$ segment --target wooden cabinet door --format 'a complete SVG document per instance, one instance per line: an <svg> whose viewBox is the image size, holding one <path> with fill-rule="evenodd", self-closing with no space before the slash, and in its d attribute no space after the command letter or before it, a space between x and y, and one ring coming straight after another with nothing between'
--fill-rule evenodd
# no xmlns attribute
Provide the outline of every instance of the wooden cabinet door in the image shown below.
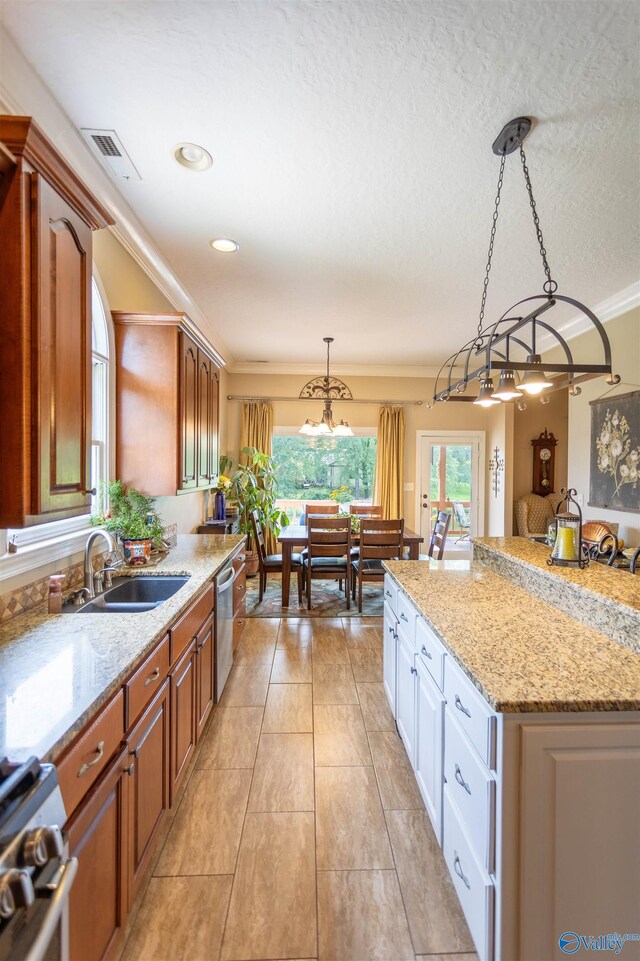
<svg viewBox="0 0 640 961"><path fill-rule="evenodd" d="M154 839L169 807L170 729L170 685L167 679L128 738L129 766L132 775L129 790L128 891L129 907L132 904L152 852Z"/></svg>
<svg viewBox="0 0 640 961"><path fill-rule="evenodd" d="M129 762L128 753L125 749L115 760L67 826L70 855L79 858L78 872L70 893L69 906L69 921L70 961L102 961L112 949L124 927L127 912L126 865L128 791L130 778L127 773Z"/></svg>
<svg viewBox="0 0 640 961"><path fill-rule="evenodd" d="M171 804L173 804L185 774L196 744L196 712L197 708L196 665L196 643L194 639L172 672L171 677L171 780L170 788Z"/></svg>
<svg viewBox="0 0 640 961"><path fill-rule="evenodd" d="M197 705L196 740L201 735L214 703L214 653L213 614L207 620L196 636L197 676Z"/></svg>
<svg viewBox="0 0 640 961"><path fill-rule="evenodd" d="M210 436L209 459L209 474L211 478L217 477L219 470L219 379L218 372L214 364L211 362L211 387L209 401L209 426Z"/></svg>
<svg viewBox="0 0 640 961"><path fill-rule="evenodd" d="M407 754L413 767L415 767L415 679L416 669L414 665L414 654L412 646L404 634L402 628L398 626L397 661L397 671L396 688L397 692L396 715L397 727L404 743Z"/></svg>
<svg viewBox="0 0 640 961"><path fill-rule="evenodd" d="M198 350L196 344L182 331L180 337L180 381L179 385L180 395L180 466L179 489L184 490L197 488L198 462Z"/></svg>
<svg viewBox="0 0 640 961"><path fill-rule="evenodd" d="M442 845L443 764L443 742L444 696L431 677L420 656L415 658L417 675L415 738L415 776L439 844Z"/></svg>
<svg viewBox="0 0 640 961"><path fill-rule="evenodd" d="M37 438L32 454L31 484L33 513L41 520L50 520L89 512L91 417L91 230L53 188L38 174L31 177L33 222L37 225L34 247L32 358L36 373L36 383L33 390L33 436Z"/></svg>
<svg viewBox="0 0 640 961"><path fill-rule="evenodd" d="M198 391L197 422L198 443L197 460L198 469L197 486L206 486L210 483L211 471L212 426L211 421L212 410L211 397L213 389L212 376L212 362L206 354L198 349L198 367L197 374L198 380L197 387Z"/></svg>

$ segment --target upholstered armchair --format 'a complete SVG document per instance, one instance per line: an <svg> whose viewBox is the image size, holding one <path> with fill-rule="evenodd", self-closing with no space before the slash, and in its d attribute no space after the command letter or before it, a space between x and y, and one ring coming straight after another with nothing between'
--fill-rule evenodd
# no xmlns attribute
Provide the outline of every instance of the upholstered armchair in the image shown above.
<svg viewBox="0 0 640 961"><path fill-rule="evenodd" d="M559 494L544 497L532 493L524 496L515 502L515 515L518 535L524 537L540 536L547 534L548 526L554 521L556 508L561 498Z"/></svg>

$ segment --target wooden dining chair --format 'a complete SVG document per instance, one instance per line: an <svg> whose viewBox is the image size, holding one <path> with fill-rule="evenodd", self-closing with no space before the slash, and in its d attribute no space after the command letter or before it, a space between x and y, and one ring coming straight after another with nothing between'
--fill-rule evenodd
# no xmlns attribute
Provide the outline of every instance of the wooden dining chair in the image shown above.
<svg viewBox="0 0 640 961"><path fill-rule="evenodd" d="M255 509L250 516L252 534L259 560L259 603L263 598L269 573L282 573L283 567L282 554L266 554L264 532L259 517L259 513ZM291 557L291 570L297 573L298 597L299 604L302 606L304 582L304 571L300 554L294 552Z"/></svg>
<svg viewBox="0 0 640 961"><path fill-rule="evenodd" d="M357 516L362 516L362 515L375 518L382 518L382 507L378 505L354 504L350 504L350 513Z"/></svg>
<svg viewBox="0 0 640 961"><path fill-rule="evenodd" d="M307 607L311 610L311 579L338 579L342 590L342 581L345 580L346 606L350 610L351 556L351 526L349 517L315 517L311 515L307 522L308 538L307 553L302 555L302 563L305 574L305 581L307 596Z"/></svg>
<svg viewBox="0 0 640 961"><path fill-rule="evenodd" d="M443 557L451 516L448 512L443 511L439 511L437 517L431 537L428 553L428 558L433 558L435 550L437 550L437 560L441 560Z"/></svg>
<svg viewBox="0 0 640 961"><path fill-rule="evenodd" d="M339 506L337 502L331 501L333 502L309 503L305 503L304 508L303 516L301 519L301 524L307 523L310 516L327 515L333 515L337 514L339 510Z"/></svg>
<svg viewBox="0 0 640 961"><path fill-rule="evenodd" d="M362 599L363 581L383 582L385 573L382 564L383 560L403 558L404 519L362 519L360 530L360 552L359 557L352 559L352 593L355 601L356 581L358 588L358 611L362 614Z"/></svg>

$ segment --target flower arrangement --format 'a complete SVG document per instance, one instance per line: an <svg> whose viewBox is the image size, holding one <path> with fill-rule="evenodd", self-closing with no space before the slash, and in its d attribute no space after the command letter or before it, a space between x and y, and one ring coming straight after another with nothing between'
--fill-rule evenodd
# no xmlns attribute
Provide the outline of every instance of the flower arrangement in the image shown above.
<svg viewBox="0 0 640 961"><path fill-rule="evenodd" d="M640 446L631 448L630 429L626 417L620 415L618 410L614 411L613 416L608 409L600 433L596 441L598 456L597 464L600 472L611 475L616 486L614 491L616 495L623 485L631 484L635 490L640 474Z"/></svg>
<svg viewBox="0 0 640 961"><path fill-rule="evenodd" d="M213 487L216 491L222 491L223 493L227 493L231 490L232 486L232 480L226 474L219 474Z"/></svg>
<svg viewBox="0 0 640 961"><path fill-rule="evenodd" d="M329 499L335 500L338 504L351 502L353 496L353 492L351 488L346 485L342 485L329 494Z"/></svg>

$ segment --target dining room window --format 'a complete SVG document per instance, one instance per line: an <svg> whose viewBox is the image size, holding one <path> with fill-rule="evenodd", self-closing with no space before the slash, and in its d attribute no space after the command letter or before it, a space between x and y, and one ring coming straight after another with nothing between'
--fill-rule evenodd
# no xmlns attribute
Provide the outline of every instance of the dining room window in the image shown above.
<svg viewBox="0 0 640 961"><path fill-rule="evenodd" d="M272 440L272 452L277 472L277 484L278 504L293 520L300 515L306 502L334 499L346 507L351 502L372 503L377 440L375 428L347 437L333 437L329 436L309 437L301 434L295 429L280 428L275 430Z"/></svg>

